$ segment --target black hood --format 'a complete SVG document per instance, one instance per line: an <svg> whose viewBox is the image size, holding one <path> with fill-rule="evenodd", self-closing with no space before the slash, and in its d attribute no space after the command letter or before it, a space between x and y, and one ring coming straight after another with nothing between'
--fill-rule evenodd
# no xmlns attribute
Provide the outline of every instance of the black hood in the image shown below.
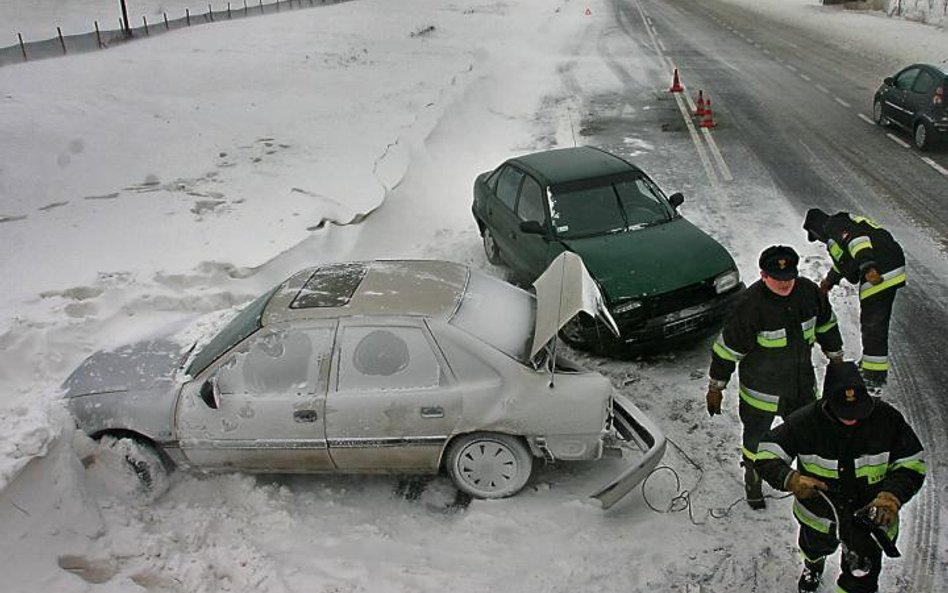
<svg viewBox="0 0 948 593"><path fill-rule="evenodd" d="M827 222L830 218L828 214L818 208L813 208L807 211L803 227L808 233L808 241L812 242L817 240L824 241L826 237L826 226Z"/></svg>

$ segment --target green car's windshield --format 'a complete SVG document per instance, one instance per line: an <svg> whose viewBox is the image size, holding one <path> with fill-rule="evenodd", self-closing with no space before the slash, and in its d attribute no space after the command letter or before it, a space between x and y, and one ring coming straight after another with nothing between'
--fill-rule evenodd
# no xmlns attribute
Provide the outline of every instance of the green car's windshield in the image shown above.
<svg viewBox="0 0 948 593"><path fill-rule="evenodd" d="M553 190L550 200L553 225L557 235L564 239L594 236L637 229L670 220L673 212L665 197L657 186L647 178L639 177L622 179L603 184L574 184L559 191Z"/></svg>
<svg viewBox="0 0 948 593"><path fill-rule="evenodd" d="M278 285L249 304L236 316L195 355L187 369L188 376L195 377L226 352L260 328L262 314L270 299L281 286Z"/></svg>

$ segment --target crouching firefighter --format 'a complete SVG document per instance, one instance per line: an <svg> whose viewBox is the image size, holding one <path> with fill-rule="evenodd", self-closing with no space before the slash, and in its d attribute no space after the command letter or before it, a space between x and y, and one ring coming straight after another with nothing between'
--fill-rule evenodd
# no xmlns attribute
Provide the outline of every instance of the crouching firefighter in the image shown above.
<svg viewBox="0 0 948 593"><path fill-rule="evenodd" d="M807 212L803 227L807 232L809 241L819 241L825 244L833 262L832 267L821 283L821 290L826 294L844 278L859 288L862 355L860 365L867 387L880 390L886 381L889 368L888 351L888 336L891 315L897 290L906 284L905 258L902 248L889 232L871 220L844 212L830 215L815 207Z"/></svg>
<svg viewBox="0 0 948 593"><path fill-rule="evenodd" d="M798 582L799 593L810 593L818 591L826 558L842 543L841 568L837 583L841 593L876 593L883 554L898 556L895 540L898 533L900 508L914 496L922 486L926 472L923 447L899 411L880 399L870 397L855 362L844 362L827 367L822 398L794 413L762 439L757 453L756 466L763 477L772 487L794 493L793 512L800 525L798 543L803 554L804 568Z"/></svg>
<svg viewBox="0 0 948 593"><path fill-rule="evenodd" d="M817 399L816 382L811 357L812 346L817 341L830 361L843 359L842 341L836 319L827 298L821 296L815 283L798 275L798 255L791 247L776 245L763 250L759 260L761 279L750 286L739 299L713 346L709 374L710 379L706 397L708 414L721 414L723 391L736 367L738 373L739 415L743 426L742 461L747 502L754 509L765 508L760 477L755 470L753 462L760 438L768 431L777 415L783 417Z"/></svg>

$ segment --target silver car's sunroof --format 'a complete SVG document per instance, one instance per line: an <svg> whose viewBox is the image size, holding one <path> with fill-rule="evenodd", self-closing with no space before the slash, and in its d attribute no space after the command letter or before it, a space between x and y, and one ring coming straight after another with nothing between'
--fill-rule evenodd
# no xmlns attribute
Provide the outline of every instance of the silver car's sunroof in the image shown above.
<svg viewBox="0 0 948 593"><path fill-rule="evenodd" d="M349 303L354 293L364 278L368 268L362 263L347 263L324 266L318 268L302 287L290 305L290 309L341 307Z"/></svg>

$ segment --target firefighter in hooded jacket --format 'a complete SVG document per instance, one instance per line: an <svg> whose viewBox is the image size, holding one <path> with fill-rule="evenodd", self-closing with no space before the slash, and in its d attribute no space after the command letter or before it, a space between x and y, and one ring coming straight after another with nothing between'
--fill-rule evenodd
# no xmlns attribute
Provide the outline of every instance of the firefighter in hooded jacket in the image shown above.
<svg viewBox="0 0 948 593"><path fill-rule="evenodd" d="M761 279L750 286L740 298L713 346L709 372L710 380L706 397L708 413L712 416L721 412L723 392L736 367L738 373L739 415L743 426L742 461L747 502L754 509L765 508L760 479L753 466L759 440L771 426L776 415L783 417L816 399L816 382L811 357L812 346L817 340L829 360L843 361L842 340L829 300L822 295L815 283L798 275L797 266L799 257L791 247L776 245L764 250L759 259Z"/></svg>
<svg viewBox="0 0 948 593"><path fill-rule="evenodd" d="M834 264L821 283L821 289L827 294L842 278L859 287L862 354L860 365L866 385L872 388L881 388L885 382L889 368L888 349L888 334L891 315L897 289L906 284L905 258L902 249L890 233L871 220L844 212L831 215L815 207L807 212L803 227L808 233L808 239L825 243Z"/></svg>
<svg viewBox="0 0 948 593"><path fill-rule="evenodd" d="M845 593L876 593L884 549L887 555L899 555L894 541L898 533L898 510L921 489L927 471L922 444L898 410L880 399L870 397L855 362L831 364L827 369L822 398L796 412L767 434L759 445L756 462L759 472L771 486L794 493L793 512L800 526L798 540L804 559L804 569L798 583L800 593L811 593L819 590L825 560L842 542L841 567L836 590Z"/></svg>

